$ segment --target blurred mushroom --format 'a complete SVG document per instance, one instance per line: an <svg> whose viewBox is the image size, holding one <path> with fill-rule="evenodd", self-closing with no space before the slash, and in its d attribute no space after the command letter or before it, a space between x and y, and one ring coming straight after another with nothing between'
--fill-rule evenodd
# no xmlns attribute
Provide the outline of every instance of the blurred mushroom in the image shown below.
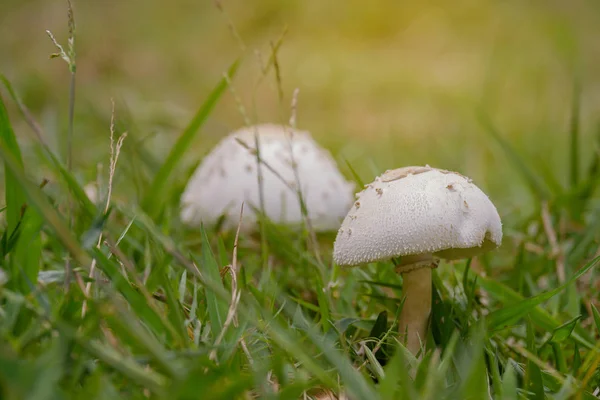
<svg viewBox="0 0 600 400"><path fill-rule="evenodd" d="M334 245L334 259L339 266L350 266L391 259L396 263L397 271L402 274L404 303L399 322L400 339L406 340L407 348L416 355L425 341L431 310L432 284L431 269L436 267L438 258L450 260L468 258L495 248L501 244L502 236L501 220L495 207L486 195L468 178L454 172L428 167L411 166L387 171L357 195L357 200L343 222Z"/></svg>
<svg viewBox="0 0 600 400"><path fill-rule="evenodd" d="M318 231L336 230L353 202L354 185L344 179L330 153L319 146L307 132L272 124L263 124L236 131L220 141L212 151L207 155L191 177L181 199L181 220L188 225L196 226L203 222L209 226L223 218L223 229L232 229L237 227L241 202L251 205L245 209L242 224L242 230L251 230L255 226L256 216L252 207L260 209L255 133L257 132L260 150L262 181L264 200L264 213L274 222L286 224L299 224L302 220L301 208L296 187L299 180L304 203L313 228Z"/></svg>

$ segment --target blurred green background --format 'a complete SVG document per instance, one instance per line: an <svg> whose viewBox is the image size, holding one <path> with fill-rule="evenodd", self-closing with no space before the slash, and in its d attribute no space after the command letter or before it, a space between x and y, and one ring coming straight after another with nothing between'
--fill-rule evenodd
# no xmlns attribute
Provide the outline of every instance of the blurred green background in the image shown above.
<svg viewBox="0 0 600 400"><path fill-rule="evenodd" d="M600 75L600 3L590 0L516 1L417 1L222 0L223 13L212 1L128 1L106 0L98 1L74 1L77 30L77 94L75 124L75 164L82 182L94 180L97 162L108 162L108 130L112 97L116 100L120 131L129 130L121 168L135 168L134 152L143 149L159 163L203 100L235 59L243 56L243 64L233 84L253 122L288 120L293 89L299 88L298 127L311 131L318 141L332 151L347 176L346 159L366 182L387 168L420 163L459 171L469 176L492 197L503 214L523 211L533 205L525 185L498 145L491 138L476 117L478 108L488 114L501 134L540 171L555 171L564 184L568 181L568 134L575 79L582 81L581 139L583 167L596 149L592 144L597 129ZM66 129L69 77L65 62L48 58L55 50L44 30L50 29L61 43L66 43L67 27L65 1L35 0L1 0L0 5L0 71L8 77L43 126L53 147L59 149ZM221 137L245 124L233 95L227 92L197 138L185 164L191 168ZM264 63L285 30L278 58L284 97L281 101L273 72L257 85L261 77L259 58ZM11 103L15 131L27 144L27 128ZM130 185L122 179L116 184L125 191ZM229 19L245 45L231 32Z"/></svg>

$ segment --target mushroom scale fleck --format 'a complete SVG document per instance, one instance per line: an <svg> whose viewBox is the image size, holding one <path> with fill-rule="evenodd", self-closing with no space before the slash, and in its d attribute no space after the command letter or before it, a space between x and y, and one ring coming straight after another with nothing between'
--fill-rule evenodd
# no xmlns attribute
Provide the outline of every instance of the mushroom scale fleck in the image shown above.
<svg viewBox="0 0 600 400"><path fill-rule="evenodd" d="M300 203L298 198L296 176L293 166L294 161L308 215L315 230L324 231L337 229L353 202L354 184L345 180L329 152L319 146L308 132L273 124L262 124L235 131L220 141L204 159L191 177L181 198L181 220L188 225L197 226L202 222L210 226L224 216L223 229L234 229L238 225L241 203L245 202L242 230L251 230L255 226L256 216L252 207L259 208L258 170L254 134L258 134L260 151L265 213L274 222L288 224L299 224L302 219Z"/></svg>
<svg viewBox="0 0 600 400"><path fill-rule="evenodd" d="M394 257L428 254L447 259L466 258L499 246L502 239L502 224L496 208L485 194L469 179L457 173L429 167L407 167L387 171L357 195L357 200L344 220L338 233L334 247L334 257L337 265L355 265L390 259Z"/></svg>

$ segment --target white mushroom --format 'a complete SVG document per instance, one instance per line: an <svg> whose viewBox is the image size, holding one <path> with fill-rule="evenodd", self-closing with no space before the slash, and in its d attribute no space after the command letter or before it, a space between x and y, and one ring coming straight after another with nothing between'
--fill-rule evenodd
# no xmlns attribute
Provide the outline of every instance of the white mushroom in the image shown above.
<svg viewBox="0 0 600 400"><path fill-rule="evenodd" d="M431 269L437 265L436 258L451 259L467 258L500 246L502 238L501 220L495 207L486 195L468 178L454 172L428 167L410 167L386 171L357 195L357 200L344 220L334 244L334 259L338 265L348 266L393 259L397 264L398 272L403 274L403 294L405 300L399 323L399 330L409 350L416 354L425 341L431 306Z"/></svg>
<svg viewBox="0 0 600 400"><path fill-rule="evenodd" d="M256 218L253 208L260 209L257 161L254 134L258 133L265 212L268 218L275 222L289 224L298 224L303 220L297 190L297 182L293 164L295 162L302 195L313 227L318 231L336 230L353 202L354 185L344 179L331 155L314 141L308 132L272 124L264 124L237 130L225 138L207 155L191 177L181 199L181 218L184 223L195 226L203 222L210 226L224 216L223 229L237 228L241 203L246 202L241 229L250 230L255 226Z"/></svg>

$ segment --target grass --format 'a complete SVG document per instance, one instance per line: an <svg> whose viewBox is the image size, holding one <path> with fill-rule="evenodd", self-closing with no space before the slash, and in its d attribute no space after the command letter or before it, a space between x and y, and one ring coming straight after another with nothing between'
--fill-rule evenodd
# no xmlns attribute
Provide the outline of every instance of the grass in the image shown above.
<svg viewBox="0 0 600 400"><path fill-rule="evenodd" d="M106 142L111 177L98 180L135 182L135 188L109 201L90 202L83 189L83 171L71 167L42 139L48 136L19 95L19 87L2 78L7 96L0 97L0 158L3 162L5 202L0 249L8 281L0 284L0 399L150 398L155 399L279 399L348 397L352 399L593 399L600 393L600 315L597 295L600 233L600 150L600 135L591 147L584 148L581 82L576 78L565 134L568 183L563 183L563 167L540 163L525 155L510 135L504 133L489 108L477 108L479 130L488 134L486 146L499 149L497 154L531 206L514 211L500 207L506 240L499 250L472 260L442 265L433 273L434 299L428 351L419 361L398 342L395 322L402 303L402 282L391 263L371 264L362 268L342 269L331 263L332 234L299 233L264 219L259 235L242 235L183 227L178 219L178 197L190 172L184 156L228 88L235 94L237 60L207 94L206 98L161 163L146 148L134 121L122 117L111 129L129 131L118 164ZM277 61L279 44L273 47L266 69L262 64L257 86L272 78L281 101L283 67ZM340 163L357 182L384 171L373 155L359 170L352 162ZM25 148L19 138L28 133L33 130L32 146ZM285 115L290 107L279 101L277 115ZM72 271L65 267L65 252L70 256ZM101 273L89 275L93 264ZM585 150L591 159L581 161ZM40 170L50 183L40 179Z"/></svg>

